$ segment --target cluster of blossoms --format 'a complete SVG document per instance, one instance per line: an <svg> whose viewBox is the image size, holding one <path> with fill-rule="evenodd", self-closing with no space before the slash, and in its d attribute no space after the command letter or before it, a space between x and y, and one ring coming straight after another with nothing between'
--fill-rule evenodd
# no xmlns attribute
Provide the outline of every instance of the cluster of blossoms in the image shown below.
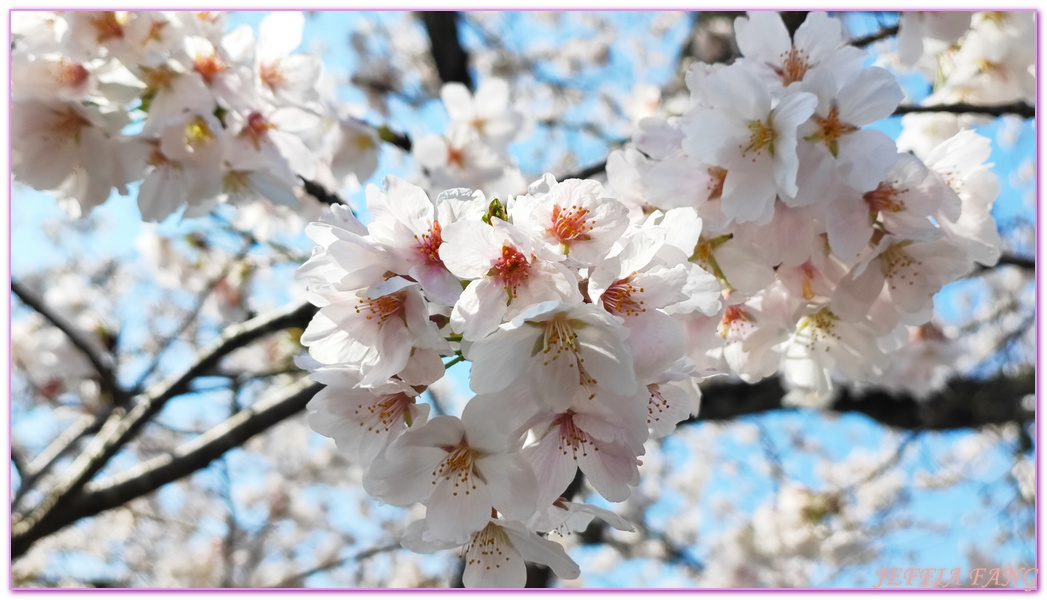
<svg viewBox="0 0 1047 600"><path fill-rule="evenodd" d="M427 516L408 527L403 544L420 552L466 545L465 584L472 587L524 585L523 558L547 564L561 577L576 578L578 569L559 545L534 533L583 529L595 515L622 529L630 527L611 513L561 497L579 469L606 500L623 502L640 479L638 469L646 440L669 434L678 422L697 412L699 372L687 357L681 319L715 315L722 307L717 279L687 258L700 237L701 223L693 208L651 213L641 224L630 224L626 205L606 196L599 182L580 180L557 181L550 174L531 184L527 194L488 201L482 192L454 188L431 200L422 189L393 177L367 189L367 203L374 220L366 227L340 205L306 230L319 247L297 273L309 286L310 300L321 308L301 337L316 363L313 378L328 386L310 402L310 424L367 467L363 487L376 498L401 507L424 502ZM432 416L418 396L446 372L441 357L471 360L470 385L475 394L460 416Z"/></svg>
<svg viewBox="0 0 1047 600"><path fill-rule="evenodd" d="M894 62L898 68L916 70L933 83L933 92L920 103L926 106L958 102L992 105L1020 102L1035 103L1035 50L1036 46L1034 13L1029 11L948 12L902 12L897 53ZM903 131L898 140L899 148L913 151L921 159L933 147L967 127L986 122L986 117L972 114L962 115L943 113L914 113L902 118Z"/></svg>
<svg viewBox="0 0 1047 600"><path fill-rule="evenodd" d="M393 176L365 191L372 222L365 225L344 205L335 204L305 230L318 247L297 273L319 311L301 337L315 380L327 386L311 400L309 424L364 467L363 486L372 497L397 506L425 505L425 517L406 528L403 546L422 552L463 546L467 587L523 586L526 560L547 564L561 578L576 578L579 569L559 544L535 532L582 530L596 516L625 531L631 526L613 513L563 497L579 469L603 499L620 503L637 486L645 442L665 436L698 409L700 379L725 374L751 382L782 372L789 404L823 406L832 398L835 380L874 382L892 371L889 356L911 338L939 343L928 323L941 286L999 258L1000 242L990 211L997 185L988 169L989 141L964 130L915 157L871 125L891 115L904 96L890 71L865 65L866 52L843 44L841 23L817 11L791 37L777 13L757 12L734 23L741 58L729 66L698 64L686 76L690 97L675 116L643 118L631 145L608 156L606 187L595 181L544 177L528 185L506 150L525 126L507 83L490 78L473 95L456 83L442 89L451 122L444 135L417 138L413 151L435 194ZM186 216L203 216L219 203L304 208L301 178L335 189L366 179L376 169L379 134L338 102L317 58L298 54L304 18L298 13L275 13L262 23L258 40L247 26L225 33L222 13L110 12L14 13L12 169L17 180L54 193L71 213L82 215L138 180L142 218L160 221L187 204ZM460 416L431 415L420 396L458 361L469 361L472 396ZM971 73L960 47L945 91L993 70ZM239 309L243 274L228 280L226 310ZM971 55L996 47L972 34L963 39ZM914 361L910 368L942 378L932 363ZM928 36L949 37L933 26Z"/></svg>
<svg viewBox="0 0 1047 600"><path fill-rule="evenodd" d="M442 88L440 96L451 120L443 135L428 134L418 139L412 151L420 166L426 170L429 190L440 190L463 187L480 190L493 195L522 192L527 186L526 180L508 153L508 144L526 132L526 119L524 113L514 108L510 101L511 91L507 82L501 79L488 79L481 83L475 94L471 94L467 87L459 83L449 83Z"/></svg>
<svg viewBox="0 0 1047 600"><path fill-rule="evenodd" d="M834 376L853 381L875 381L889 368L888 355L909 340L909 329L930 321L934 293L972 270L974 263L995 264L1001 245L990 211L998 187L988 168L989 141L969 131L960 132L919 158L900 152L889 136L867 126L890 115L904 96L893 75L879 67L863 68L865 52L842 43L841 24L819 12L812 13L791 39L778 14L763 12L737 19L735 30L743 57L730 66L697 64L687 76L691 105L681 116L644 119L631 147L611 154L607 172L614 195L628 206L633 223L655 210L694 210L703 222L702 235L689 258L719 278L725 299L718 315L685 318L688 355L705 374L730 374L752 382L781 371L788 390L787 403L822 406L832 397Z"/></svg>
<svg viewBox="0 0 1047 600"><path fill-rule="evenodd" d="M276 12L263 21L257 39L251 27L242 26L226 33L224 12L14 12L12 19L12 169L16 179L39 190L51 190L71 215L82 215L106 201L113 189L125 195L129 184L141 181L137 200L144 220L161 221L188 203L185 216L203 216L222 201L253 206L262 198L269 204L303 211L300 176L336 189L367 178L377 168L378 133L353 117L351 109L336 100L334 80L324 74L319 57L292 53L301 42L304 17L298 12Z"/></svg>
<svg viewBox="0 0 1047 600"><path fill-rule="evenodd" d="M306 229L319 248L299 271L319 312L301 338L313 358L314 379L329 386L310 403L312 426L366 466L365 490L393 505L425 504L426 517L408 527L403 544L418 551L465 546L467 586L523 585L523 559L549 564L560 577L572 577L577 569L558 545L533 533L572 528L574 514L591 519L596 510L561 497L579 469L604 499L622 502L639 480L638 468L646 440L666 435L697 408L699 379L726 373L752 382L782 371L789 403L816 406L831 400L834 378L872 382L889 371L889 355L931 318L933 294L980 263L995 263L1000 245L989 210L997 189L986 165L988 140L963 132L919 158L899 152L891 137L867 126L890 115L904 96L893 75L879 67L864 68L865 51L842 44L840 23L815 11L792 39L776 13L756 13L735 23L742 58L730 66L698 64L687 77L691 103L681 116L643 119L633 145L608 157L609 193L596 181L539 179L523 194L491 199L482 190L454 187L432 198L420 188L392 177L366 191L373 222L366 226L340 206ZM504 174L479 168L481 154L500 164L479 137L485 133L505 143L515 117L500 82L476 94L498 99L473 106L464 89L446 87L444 97L460 96L449 135L429 141L429 175L483 187ZM460 416L430 416L419 395L446 372L441 356L472 362L469 384L475 394Z"/></svg>

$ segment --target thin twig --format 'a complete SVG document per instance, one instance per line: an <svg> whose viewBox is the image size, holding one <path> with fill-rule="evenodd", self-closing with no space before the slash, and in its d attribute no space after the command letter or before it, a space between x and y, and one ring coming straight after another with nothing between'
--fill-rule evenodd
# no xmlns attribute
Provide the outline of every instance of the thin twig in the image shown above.
<svg viewBox="0 0 1047 600"><path fill-rule="evenodd" d="M97 416L83 415L57 437L34 459L27 465L24 471L20 469L22 475L21 484L12 501L11 506L13 511L39 479L47 474L63 455L69 452L78 440L101 427L109 413L105 412Z"/></svg>
<svg viewBox="0 0 1047 600"><path fill-rule="evenodd" d="M287 577L275 584L268 587L277 588L297 587L305 579L311 576L340 566L351 561L357 561L371 557L381 553L393 551L401 549L400 544L389 544L384 546L376 547L366 550L350 556L333 559L320 564L310 569Z"/></svg>
<svg viewBox="0 0 1047 600"><path fill-rule="evenodd" d="M897 35L899 31L899 25L897 25L883 27L870 35L854 38L848 42L850 45L861 48L864 48L877 42Z"/></svg>
<svg viewBox="0 0 1047 600"><path fill-rule="evenodd" d="M199 354L193 364L180 374L168 378L136 397L136 403L129 411L117 406L98 434L71 467L69 476L38 506L28 516L12 521L12 558L25 552L32 543L47 533L42 533L51 515L70 502L80 489L154 416L160 411L169 399L185 391L193 379L209 371L226 355L267 334L291 327L305 327L316 310L314 306L304 302L227 328L216 341Z"/></svg>
<svg viewBox="0 0 1047 600"><path fill-rule="evenodd" d="M991 266L978 265L972 274L980 274L984 272L993 270L1000 266L1014 266L1029 271L1035 271L1035 262L1034 258L1004 253L1000 257L996 264Z"/></svg>
<svg viewBox="0 0 1047 600"><path fill-rule="evenodd" d="M198 297L194 306L186 315L174 333L167 337L155 353L151 362L136 382L133 389L137 391L141 390L147 380L157 369L163 356L176 339L180 338L183 333L197 320L207 300L216 288L229 274L234 266L245 258L254 243L249 241L223 268L221 272L213 279L209 281Z"/></svg>
<svg viewBox="0 0 1047 600"><path fill-rule="evenodd" d="M41 297L18 281L11 280L11 291L25 304L40 314L52 324L64 333L78 350L87 358L99 375L103 389L110 393L116 403L122 405L128 400L129 394L119 386L112 355L100 348L96 342L89 338L88 334L46 304Z"/></svg>
<svg viewBox="0 0 1047 600"><path fill-rule="evenodd" d="M997 117L1008 115L1014 115L1026 118L1035 118L1035 107L1023 102L1014 102L1014 103L994 105L978 105L966 103L961 103L930 105L899 105L891 115L895 116L916 113L982 114Z"/></svg>
<svg viewBox="0 0 1047 600"><path fill-rule="evenodd" d="M285 389L282 393L260 401L253 406L243 410L205 433L178 447L171 453L153 458L127 470L86 486L81 491L69 493L72 501L63 503L64 509L50 512L42 519L31 522L29 528L19 527L24 521L14 523L12 539L12 557L19 557L37 540L81 519L124 504L205 467L229 450L240 446L250 438L302 410L308 402L323 386L303 378L299 382Z"/></svg>
<svg viewBox="0 0 1047 600"><path fill-rule="evenodd" d="M561 177L557 180L561 181L569 179L587 179L605 172L607 164L606 159L596 164L591 165L573 173L568 174Z"/></svg>

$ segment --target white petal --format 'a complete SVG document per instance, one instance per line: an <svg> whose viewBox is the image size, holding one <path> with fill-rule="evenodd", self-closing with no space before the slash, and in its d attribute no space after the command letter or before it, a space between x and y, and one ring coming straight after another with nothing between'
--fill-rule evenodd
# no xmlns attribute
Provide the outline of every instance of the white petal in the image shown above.
<svg viewBox="0 0 1047 600"><path fill-rule="evenodd" d="M300 45L305 21L304 17L300 11L274 11L262 21L259 27L259 44L265 51L268 56L277 57L289 54Z"/></svg>
<svg viewBox="0 0 1047 600"><path fill-rule="evenodd" d="M537 479L529 463L518 453L511 454L494 454L478 458L476 465L478 471L487 478L492 501L492 506L509 519L525 519L535 511L537 499Z"/></svg>
<svg viewBox="0 0 1047 600"><path fill-rule="evenodd" d="M515 523L506 523L502 526L515 547L525 560L549 566L558 577L565 579L575 579L581 574L578 566L567 554L561 545L543 538Z"/></svg>
<svg viewBox="0 0 1047 600"><path fill-rule="evenodd" d="M540 330L530 326L502 329L472 345L468 352L468 357L473 363L470 373L470 388L478 394L488 394L498 392L505 389L514 382L530 359L532 351L540 334Z"/></svg>

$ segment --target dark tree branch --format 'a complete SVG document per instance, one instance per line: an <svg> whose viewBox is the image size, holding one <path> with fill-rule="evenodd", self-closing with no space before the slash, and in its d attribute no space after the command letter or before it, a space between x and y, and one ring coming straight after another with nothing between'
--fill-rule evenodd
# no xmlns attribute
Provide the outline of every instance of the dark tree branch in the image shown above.
<svg viewBox="0 0 1047 600"><path fill-rule="evenodd" d="M305 327L317 309L308 303L301 303L248 321L226 329L220 338L199 354L193 364L183 372L159 383L137 397L135 405L129 410L119 407L115 409L98 434L71 466L70 473L43 502L24 518L13 515L12 530L12 558L25 552L29 545L41 536L36 533L49 519L51 515L70 503L84 486L148 421L158 413L169 399L187 390L191 381L207 372L229 353L267 334L291 327Z"/></svg>
<svg viewBox="0 0 1047 600"><path fill-rule="evenodd" d="M11 503L12 509L16 508L28 492L32 489L36 482L50 471L60 458L69 452L77 441L83 436L98 430L104 422L109 412L93 417L85 414L75 422L50 443L43 451L27 465L23 472L20 468L21 480L20 486Z"/></svg>
<svg viewBox="0 0 1047 600"><path fill-rule="evenodd" d="M113 358L110 354L100 347L97 341L91 339L88 334L46 304L41 297L20 282L11 280L11 291L25 304L37 312L66 335L77 349L87 358L99 375L103 390L109 393L117 404L124 404L128 399L128 393L120 387L116 376Z"/></svg>
<svg viewBox="0 0 1047 600"><path fill-rule="evenodd" d="M205 467L229 450L240 446L252 437L304 409L307 403L323 386L303 378L299 382L285 389L282 393L260 401L252 407L242 410L207 432L180 446L170 454L154 458L118 474L86 486L81 492L75 493L72 501L63 503L63 508L50 512L44 519L39 521L26 533L12 538L12 557L16 558L27 550L32 543L81 519L124 504Z"/></svg>
<svg viewBox="0 0 1047 600"><path fill-rule="evenodd" d="M303 177L299 175L298 178L302 181L305 192L309 194L321 202L330 205L337 204L341 205L345 204L341 197L337 193L329 191L322 185L315 181Z"/></svg>
<svg viewBox="0 0 1047 600"><path fill-rule="evenodd" d="M793 37L800 26L806 20L808 13L807 11L780 11L780 15L790 36Z"/></svg>
<svg viewBox="0 0 1047 600"><path fill-rule="evenodd" d="M23 449L19 447L12 441L10 452L10 459L18 473L20 480L19 492L24 488L25 478L27 471L28 459Z"/></svg>
<svg viewBox="0 0 1047 600"><path fill-rule="evenodd" d="M425 26L430 42L431 54L441 81L445 83L460 82L472 91L474 87L468 68L468 56L462 47L459 39L457 22L458 13L454 11L443 11L437 12L426 11L418 13Z"/></svg>
<svg viewBox="0 0 1047 600"><path fill-rule="evenodd" d="M600 162L563 176L558 179L558 181L563 181L569 179L587 179L593 177L606 171L607 162L605 160Z"/></svg>
<svg viewBox="0 0 1047 600"><path fill-rule="evenodd" d="M1035 261L1033 258L1010 254L1005 253L1001 255L996 264L992 266L987 266L979 265L975 272L979 273L983 271L991 270L999 266L1007 265L1008 266L1014 266L1029 271L1035 271Z"/></svg>
<svg viewBox="0 0 1047 600"><path fill-rule="evenodd" d="M1007 115L1016 115L1026 119L1035 117L1035 107L1023 102L1014 102L1014 103L995 105L977 105L966 103L943 104L926 106L918 105L899 105L891 115L895 116L916 113L940 113L963 114L983 114L995 117Z"/></svg>
<svg viewBox="0 0 1047 600"><path fill-rule="evenodd" d="M899 25L893 25L895 26L883 27L878 31L869 35L852 39L848 43L853 46L864 48L877 42L889 38L898 34L899 30Z"/></svg>
<svg viewBox="0 0 1047 600"><path fill-rule="evenodd" d="M1031 272L1037 269L1037 263L1035 260L1028 257L1020 257L1016 254L1005 254L1007 253L1001 255L1000 260L995 264L1000 265L1009 265L1021 268Z"/></svg>
<svg viewBox="0 0 1047 600"><path fill-rule="evenodd" d="M875 389L856 391L843 388L826 409L837 413L855 412L864 414L886 426L898 429L926 431L933 430L974 429L984 426L1011 422L1025 423L1033 419L1034 413L1023 406L1023 398L1035 391L1034 374L1031 370L1014 376L1000 375L985 381L960 378L949 381L944 389L925 400ZM683 422L687 423L710 420L725 421L747 414L794 409L781 405L785 392L779 378L770 378L751 385L727 381L720 383L712 381L702 386L703 394L699 416Z"/></svg>

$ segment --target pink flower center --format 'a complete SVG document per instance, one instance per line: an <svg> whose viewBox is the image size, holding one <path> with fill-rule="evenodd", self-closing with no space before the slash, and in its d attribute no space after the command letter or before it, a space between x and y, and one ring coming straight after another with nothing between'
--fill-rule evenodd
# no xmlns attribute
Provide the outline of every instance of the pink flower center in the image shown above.
<svg viewBox="0 0 1047 600"><path fill-rule="evenodd" d="M55 119L51 121L46 133L50 133L63 140L76 140L82 129L91 124L79 113L71 107L62 112L55 114ZM45 140L50 139L45 133Z"/></svg>
<svg viewBox="0 0 1047 600"><path fill-rule="evenodd" d="M858 130L858 127L845 123L840 120L839 111L837 106L834 104L828 113L824 118L817 115L813 117L818 127L815 133L805 139L809 141L821 140L835 157L838 152L838 143L841 137L847 134Z"/></svg>
<svg viewBox="0 0 1047 600"><path fill-rule="evenodd" d="M582 456L587 456L590 449L595 452L599 451L597 443L588 433L580 429L573 421L574 412L567 411L556 418L561 440L558 448L566 456L570 451L576 460L580 451Z"/></svg>
<svg viewBox="0 0 1047 600"><path fill-rule="evenodd" d="M943 341L947 339L943 331L932 323L928 323L917 327L910 329L910 341Z"/></svg>
<svg viewBox="0 0 1047 600"><path fill-rule="evenodd" d="M558 205L554 205L552 211L552 225L547 231L556 237L562 244L566 245L573 240L586 241L591 239L588 232L594 230L594 224L590 224L590 219L586 216L590 213L589 209L574 205L564 210Z"/></svg>
<svg viewBox="0 0 1047 600"><path fill-rule="evenodd" d="M431 226L429 232L420 236L416 235L414 237L418 242L417 251L425 257L426 265L430 266L443 264L439 256L439 249L442 244L441 228L438 222L434 221Z"/></svg>
<svg viewBox="0 0 1047 600"><path fill-rule="evenodd" d="M367 431L377 434L388 432L393 424L403 421L404 417L410 406L414 404L414 400L403 393L382 395L376 402L368 404L360 403L354 411L354 415L360 420L360 427L366 427Z"/></svg>
<svg viewBox="0 0 1047 600"><path fill-rule="evenodd" d="M863 199L872 211L881 212L899 212L904 210L905 206L904 202L898 199L898 195L907 190L898 190L889 183L881 183L876 189L865 193Z"/></svg>
<svg viewBox="0 0 1047 600"><path fill-rule="evenodd" d="M632 295L638 292L642 294L644 291L643 287L638 288L631 283L632 275L624 279L615 281L604 293L601 298L605 310L615 315L635 316L646 311L643 300L634 300Z"/></svg>
<svg viewBox="0 0 1047 600"><path fill-rule="evenodd" d="M241 131L240 135L246 137L251 140L255 147L259 149L262 140L266 138L269 130L275 129L275 125L267 120L261 113L256 111L249 114L247 121L244 127Z"/></svg>
<svg viewBox="0 0 1047 600"><path fill-rule="evenodd" d="M650 384L647 386L649 394L648 414L647 423L650 424L655 421L659 421L661 417L669 409L669 403L662 394L657 384Z"/></svg>
<svg viewBox="0 0 1047 600"><path fill-rule="evenodd" d="M813 288L813 282L816 272L815 268L810 261L806 261L800 268L803 275L802 282L802 294L804 299L809 300L813 299L815 295Z"/></svg>
<svg viewBox="0 0 1047 600"><path fill-rule="evenodd" d="M781 66L773 69L782 80L782 85L787 86L794 82L802 80L804 76L811 66L807 58L806 53L799 49L793 48L781 55Z"/></svg>
<svg viewBox="0 0 1047 600"><path fill-rule="evenodd" d="M286 83L286 79L281 70L279 62L278 61L271 63L263 63L260 67L260 78L270 89L275 91L277 88L281 87Z"/></svg>
<svg viewBox="0 0 1047 600"><path fill-rule="evenodd" d="M212 83L215 77L216 77L229 68L219 57L216 49L208 55L197 55L194 61L194 70L199 73L208 84Z"/></svg>
<svg viewBox="0 0 1047 600"><path fill-rule="evenodd" d="M465 155L464 150L449 146L448 151L447 161L449 165L453 165L461 169L465 169Z"/></svg>
<svg viewBox="0 0 1047 600"><path fill-rule="evenodd" d="M80 86L87 80L89 73L85 67L79 64L62 60L59 65L57 73L57 78L62 84L71 88L76 88Z"/></svg>
<svg viewBox="0 0 1047 600"><path fill-rule="evenodd" d="M355 309L357 314L365 314L366 320L372 320L377 318L379 325L393 317L402 315L404 304L406 297L406 292L401 290L375 299L363 299L357 302Z"/></svg>
<svg viewBox="0 0 1047 600"><path fill-rule="evenodd" d="M751 327L752 318L740 305L728 306L719 326L719 332L722 338L726 338L730 332L739 332L744 328Z"/></svg>
<svg viewBox="0 0 1047 600"><path fill-rule="evenodd" d="M491 570L492 566L496 569L500 569L501 563L509 561L511 557L505 556L503 549L511 545L510 541L502 528L490 521L485 528L474 535L465 550L465 554L467 558L467 565L478 565L486 562L486 570Z"/></svg>
<svg viewBox="0 0 1047 600"><path fill-rule="evenodd" d="M162 37L162 33L168 22L160 21L156 21L151 24L149 32L146 39L158 42L160 42Z"/></svg>
<svg viewBox="0 0 1047 600"><path fill-rule="evenodd" d="M97 33L96 39L100 43L104 42L110 39L119 39L124 37L123 22L126 21L126 14L122 19L118 17L116 11L103 11L100 15L90 16L89 20L91 24L95 29Z"/></svg>
<svg viewBox="0 0 1047 600"><path fill-rule="evenodd" d="M517 297L517 288L526 282L530 275L531 265L523 253L510 245L503 245L500 258L495 261L490 272L495 278L506 290L511 300Z"/></svg>
<svg viewBox="0 0 1047 600"><path fill-rule="evenodd" d="M476 452L470 449L464 439L455 446L442 447L448 453L432 473L432 484L436 485L440 479L454 482L454 488L462 488L465 495L469 495L471 491L476 489L476 485L471 480L474 469L474 460ZM459 491L453 491L452 495L457 496Z"/></svg>

